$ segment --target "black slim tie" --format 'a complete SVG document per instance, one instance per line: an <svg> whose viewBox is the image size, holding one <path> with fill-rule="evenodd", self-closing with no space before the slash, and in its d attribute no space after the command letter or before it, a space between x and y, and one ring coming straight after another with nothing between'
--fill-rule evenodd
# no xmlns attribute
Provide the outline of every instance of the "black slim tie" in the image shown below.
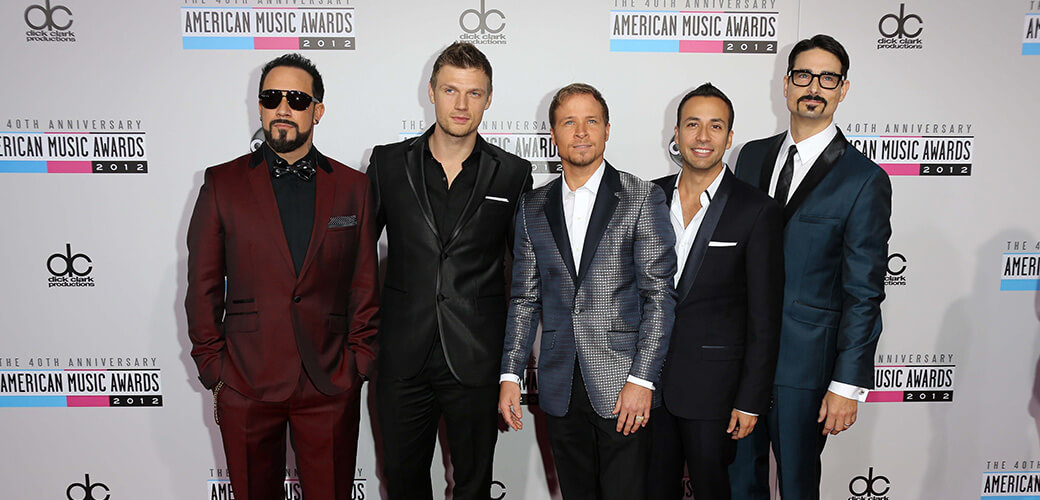
<svg viewBox="0 0 1040 500"><path fill-rule="evenodd" d="M796 146L791 144L786 161L781 170L778 180L774 196L776 200L782 207L786 205L793 175L794 163L794 158L797 152Z"/></svg>

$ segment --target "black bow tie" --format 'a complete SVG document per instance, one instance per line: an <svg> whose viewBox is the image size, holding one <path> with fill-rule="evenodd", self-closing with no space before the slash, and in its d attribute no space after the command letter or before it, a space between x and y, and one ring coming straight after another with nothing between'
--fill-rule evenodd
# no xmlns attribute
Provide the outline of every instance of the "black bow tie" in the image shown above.
<svg viewBox="0 0 1040 500"><path fill-rule="evenodd" d="M294 174L304 181L309 181L314 177L316 170L310 159L304 158L291 165L290 165L283 159L279 157L275 161L272 167L272 175L276 179L288 174Z"/></svg>

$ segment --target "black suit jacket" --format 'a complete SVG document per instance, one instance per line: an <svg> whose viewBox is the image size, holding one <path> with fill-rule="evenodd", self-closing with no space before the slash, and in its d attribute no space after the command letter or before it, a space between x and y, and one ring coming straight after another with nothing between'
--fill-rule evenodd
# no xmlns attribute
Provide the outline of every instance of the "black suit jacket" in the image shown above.
<svg viewBox="0 0 1040 500"><path fill-rule="evenodd" d="M438 332L447 362L456 379L467 386L497 384L504 338L507 305L505 259L512 246L515 210L520 197L532 187L532 166L529 162L488 143L478 136L476 147L482 152L474 189L446 243L442 243L429 202L422 163L424 145L432 132L432 127L423 136L373 148L368 173L373 190L379 231L385 226L388 240L387 266L383 292L379 369L382 377L407 378L415 375L422 369Z"/></svg>
<svg viewBox="0 0 1040 500"><path fill-rule="evenodd" d="M661 381L665 405L672 414L689 419L728 419L733 408L761 415L768 409L778 351L784 276L782 211L772 199L724 169L720 185L709 205L676 288L678 295L675 323ZM663 188L670 206L677 177L672 175L653 181Z"/></svg>

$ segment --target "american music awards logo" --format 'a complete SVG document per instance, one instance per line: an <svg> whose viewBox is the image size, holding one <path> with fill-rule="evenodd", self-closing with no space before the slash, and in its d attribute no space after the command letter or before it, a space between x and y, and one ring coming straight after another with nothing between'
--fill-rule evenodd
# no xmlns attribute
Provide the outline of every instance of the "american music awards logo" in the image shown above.
<svg viewBox="0 0 1040 500"><path fill-rule="evenodd" d="M458 23L462 31L457 41L470 43L476 45L502 45L507 44L507 37L504 31L506 27L506 16L500 8L488 8L488 2L503 3L503 0L470 0L474 5L473 7L463 10L459 16Z"/></svg>
<svg viewBox="0 0 1040 500"><path fill-rule="evenodd" d="M157 365L157 357L129 357L103 356L85 357L30 356L26 357L0 357L0 408L53 407L109 407L113 408L158 407L163 406L161 370Z"/></svg>
<svg viewBox="0 0 1040 500"><path fill-rule="evenodd" d="M73 11L66 5L58 2L64 0L43 0L37 3L29 4L24 10L23 19L28 29L25 33L27 42L50 42L67 43L76 42L76 34L71 29L74 23Z"/></svg>
<svg viewBox="0 0 1040 500"><path fill-rule="evenodd" d="M971 123L900 122L882 123L845 123L841 127L848 141L868 158L875 162L891 176L970 176L972 172L974 145L973 127Z"/></svg>
<svg viewBox="0 0 1040 500"><path fill-rule="evenodd" d="M209 473L209 478L207 482L205 500L234 500L235 498L229 475L229 471L225 468L210 468ZM285 479L283 483L284 500L304 500L299 474L297 469L286 469ZM377 491L374 497L368 489L367 479L363 473L363 468L357 467L350 500L366 500L379 498Z"/></svg>
<svg viewBox="0 0 1040 500"><path fill-rule="evenodd" d="M648 8L646 2L631 0L610 0L610 52L726 53L777 53L780 12L775 8L776 0L756 0L745 2L733 2L725 0L681 0L666 3L671 10Z"/></svg>
<svg viewBox="0 0 1040 500"><path fill-rule="evenodd" d="M182 47L186 50L224 49L229 50L355 50L356 10L349 6L349 0L182 0L180 23L182 30Z"/></svg>
<svg viewBox="0 0 1040 500"><path fill-rule="evenodd" d="M982 477L980 497L982 500L999 499L1030 500L1040 500L1040 463L1036 460L987 460Z"/></svg>
<svg viewBox="0 0 1040 500"><path fill-rule="evenodd" d="M142 128L142 120L130 119L115 120L109 119L16 119L10 118L4 121L5 129L0 129L0 173L83 173L106 174L143 174L148 172L146 135Z"/></svg>
<svg viewBox="0 0 1040 500"><path fill-rule="evenodd" d="M953 353L887 353L876 355L874 372L875 388L868 393L866 403L953 402L954 386L956 366Z"/></svg>
<svg viewBox="0 0 1040 500"><path fill-rule="evenodd" d="M1024 22L1024 28L1021 55L1040 55L1040 1L1036 0L1028 0L1028 7Z"/></svg>
<svg viewBox="0 0 1040 500"><path fill-rule="evenodd" d="M1040 241L1007 241L1002 258L1002 270L1000 286L1001 291L1035 291L1040 290Z"/></svg>

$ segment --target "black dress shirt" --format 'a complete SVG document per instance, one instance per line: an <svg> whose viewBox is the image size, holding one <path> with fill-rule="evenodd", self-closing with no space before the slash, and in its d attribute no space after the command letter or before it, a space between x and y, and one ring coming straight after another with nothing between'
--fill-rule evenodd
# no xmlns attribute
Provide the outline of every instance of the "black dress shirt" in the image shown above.
<svg viewBox="0 0 1040 500"><path fill-rule="evenodd" d="M449 187L442 164L434 158L428 144L424 145L423 160L424 177L428 196L442 244L446 243L452 232L474 189L477 170L479 166L481 153L476 147L462 164L462 170L455 178Z"/></svg>
<svg viewBox="0 0 1040 500"><path fill-rule="evenodd" d="M271 181L285 235L297 274L301 271L307 252L314 222L314 216L316 196L316 186L319 176L315 175L311 180L305 181L296 175L284 175L276 179L273 174L273 166L280 157L266 143L261 146L269 169L272 173ZM320 166L327 169L323 162L319 162L317 151L313 148L303 157L312 161L316 168Z"/></svg>

